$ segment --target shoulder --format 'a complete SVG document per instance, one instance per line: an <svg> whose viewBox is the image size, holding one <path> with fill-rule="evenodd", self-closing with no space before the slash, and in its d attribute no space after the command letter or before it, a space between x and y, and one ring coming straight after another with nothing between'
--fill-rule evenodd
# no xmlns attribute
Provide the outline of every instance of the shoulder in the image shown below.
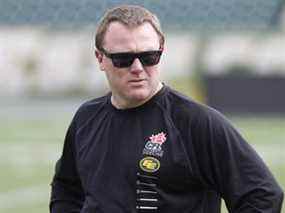
<svg viewBox="0 0 285 213"><path fill-rule="evenodd" d="M78 112L79 113L81 113L87 111L92 111L97 109L104 105L108 101L109 95L105 95L103 96L89 100L85 102L79 107Z"/></svg>
<svg viewBox="0 0 285 213"><path fill-rule="evenodd" d="M102 110L106 109L106 106L108 101L109 95L105 95L100 97L92 99L87 101L82 104L81 105L76 112L73 119L76 123L80 123L84 122L92 117L93 117L99 114L103 111Z"/></svg>
<svg viewBox="0 0 285 213"><path fill-rule="evenodd" d="M168 86L166 91L165 96L161 104L162 106L169 115L172 120L177 124L186 125L191 128L197 129L202 129L206 127L209 128L220 128L223 126L231 126L229 120L221 113L215 109L202 103L200 103L169 87Z"/></svg>
<svg viewBox="0 0 285 213"><path fill-rule="evenodd" d="M188 119L195 120L200 119L205 120L203 119L208 119L211 117L218 117L223 116L222 114L213 108L197 101L196 101L189 97L169 87L167 87L163 101L161 103L162 107L170 113L175 116L183 117Z"/></svg>

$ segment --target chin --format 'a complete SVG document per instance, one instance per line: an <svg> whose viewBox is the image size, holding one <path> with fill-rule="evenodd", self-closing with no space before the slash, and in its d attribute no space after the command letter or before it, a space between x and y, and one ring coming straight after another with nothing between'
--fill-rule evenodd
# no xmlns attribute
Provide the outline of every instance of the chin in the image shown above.
<svg viewBox="0 0 285 213"><path fill-rule="evenodd" d="M129 94L129 98L133 100L140 101L147 100L151 95L151 91L144 89L139 89L141 90L132 91L130 95Z"/></svg>

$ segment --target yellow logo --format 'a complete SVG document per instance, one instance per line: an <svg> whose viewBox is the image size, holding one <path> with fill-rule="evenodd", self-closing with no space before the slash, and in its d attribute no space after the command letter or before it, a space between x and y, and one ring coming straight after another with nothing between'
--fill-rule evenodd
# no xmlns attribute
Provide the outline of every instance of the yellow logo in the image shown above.
<svg viewBox="0 0 285 213"><path fill-rule="evenodd" d="M157 158L150 157L146 157L141 160L140 161L139 163L140 167L143 171L150 172L155 172L160 168L160 164L159 160L155 159Z"/></svg>

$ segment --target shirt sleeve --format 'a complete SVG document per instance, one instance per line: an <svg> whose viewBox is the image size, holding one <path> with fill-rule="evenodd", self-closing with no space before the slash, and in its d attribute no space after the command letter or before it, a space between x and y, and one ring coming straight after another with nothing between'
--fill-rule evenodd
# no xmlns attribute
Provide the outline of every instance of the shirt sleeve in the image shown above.
<svg viewBox="0 0 285 213"><path fill-rule="evenodd" d="M196 146L196 153L198 157L199 168L201 176L211 189L217 192L224 199L229 212L240 213L248 213L256 212L263 213L268 212L277 213L281 212L283 197L283 193L273 176L265 164L255 151L244 139L234 127L219 113L213 110L208 114L206 119L197 120L194 127Z"/></svg>
<svg viewBox="0 0 285 213"><path fill-rule="evenodd" d="M55 174L51 185L52 189L51 188L50 213L62 213L66 212L79 213L82 207L84 200L84 195L81 183L76 167L74 151L75 130L75 122L73 121L70 126L67 132L64 143L63 152L61 158L57 161L56 165Z"/></svg>

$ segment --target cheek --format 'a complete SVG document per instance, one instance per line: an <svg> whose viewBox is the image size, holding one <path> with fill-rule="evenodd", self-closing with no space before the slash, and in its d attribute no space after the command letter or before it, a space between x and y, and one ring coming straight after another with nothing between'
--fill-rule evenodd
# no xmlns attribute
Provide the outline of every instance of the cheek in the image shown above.
<svg viewBox="0 0 285 213"><path fill-rule="evenodd" d="M154 79L158 78L159 74L158 67L154 66L156 67L150 67L146 69L146 72L149 77Z"/></svg>
<svg viewBox="0 0 285 213"><path fill-rule="evenodd" d="M109 81L110 81L110 83L117 85L124 85L125 83L125 82L126 77L125 72L124 72L121 70L116 70L114 69L112 70L107 73Z"/></svg>

